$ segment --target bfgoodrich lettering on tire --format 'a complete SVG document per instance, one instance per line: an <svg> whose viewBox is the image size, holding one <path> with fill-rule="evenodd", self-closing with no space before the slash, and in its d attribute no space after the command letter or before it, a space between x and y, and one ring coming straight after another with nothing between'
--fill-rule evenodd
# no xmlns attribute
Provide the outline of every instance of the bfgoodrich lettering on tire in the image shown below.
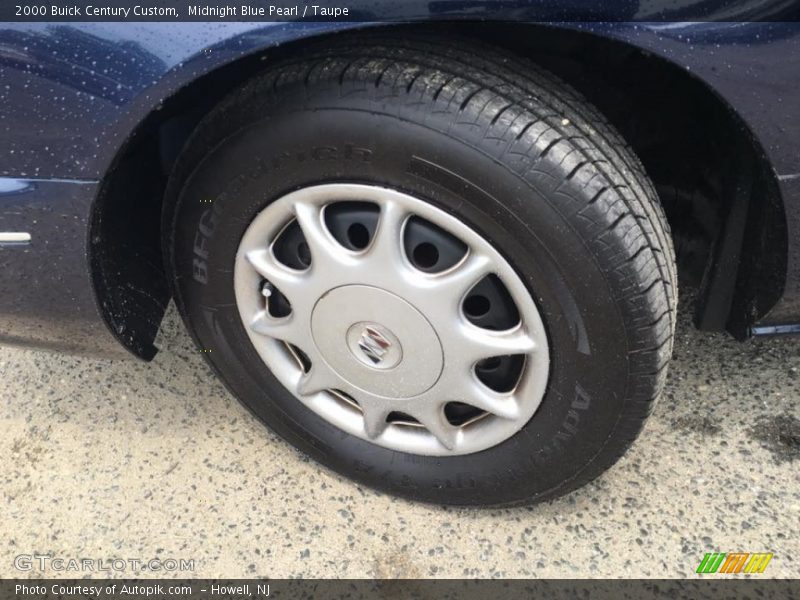
<svg viewBox="0 0 800 600"><path fill-rule="evenodd" d="M604 119L573 90L533 65L484 47L363 36L312 47L281 61L228 96L197 127L172 176L165 220L177 303L191 333L229 389L265 423L316 460L362 483L418 500L465 505L505 505L538 501L574 489L607 469L633 441L663 387L674 329L676 282L673 251L665 219L641 164Z"/></svg>

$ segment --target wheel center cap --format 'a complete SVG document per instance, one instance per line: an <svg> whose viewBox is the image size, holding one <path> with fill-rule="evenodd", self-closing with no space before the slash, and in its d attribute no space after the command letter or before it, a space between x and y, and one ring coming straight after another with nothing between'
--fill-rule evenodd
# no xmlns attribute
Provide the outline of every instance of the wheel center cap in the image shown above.
<svg viewBox="0 0 800 600"><path fill-rule="evenodd" d="M356 358L368 366L378 369L392 369L402 360L402 346L396 336L380 324L371 322L360 322L352 325L347 334L347 340L350 350Z"/></svg>
<svg viewBox="0 0 800 600"><path fill-rule="evenodd" d="M356 387L373 394L389 398L409 398L423 393L435 384L441 373L443 365L443 353L437 334L426 318L412 305L398 296L379 288L362 285L347 285L329 291L318 300L314 308L311 320L312 337L326 363L344 379Z"/></svg>

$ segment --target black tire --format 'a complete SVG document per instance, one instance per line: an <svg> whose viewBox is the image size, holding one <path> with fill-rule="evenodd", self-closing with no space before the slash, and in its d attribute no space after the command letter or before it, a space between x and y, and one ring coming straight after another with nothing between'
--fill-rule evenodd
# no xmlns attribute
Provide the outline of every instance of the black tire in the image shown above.
<svg viewBox="0 0 800 600"><path fill-rule="evenodd" d="M674 334L677 278L668 227L652 186L637 158L607 122L571 88L529 63L480 45L364 35L310 48L276 64L229 95L201 122L180 159L169 184L165 226L177 305L199 348L232 392L277 433L321 463L364 484L413 499L455 505L509 505L539 501L568 492L598 476L621 456L638 434L663 387ZM272 200L303 186L328 182L380 183L426 200L460 218L499 249L520 275L538 304L549 337L551 360L549 386L540 408L517 435L483 452L454 457L419 457L388 450L338 430L297 401L268 371L248 340L235 305L231 271L239 239L253 217Z"/></svg>

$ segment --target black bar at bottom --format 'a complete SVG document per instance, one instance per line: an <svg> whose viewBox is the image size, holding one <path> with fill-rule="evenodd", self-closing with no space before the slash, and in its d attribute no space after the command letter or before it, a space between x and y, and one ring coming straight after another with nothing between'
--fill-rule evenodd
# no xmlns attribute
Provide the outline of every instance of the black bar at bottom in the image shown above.
<svg viewBox="0 0 800 600"><path fill-rule="evenodd" d="M90 579L0 580L0 597L4 600L202 600L221 599L244 600L286 599L331 600L337 599L458 600L501 600L564 599L583 598L617 600L673 599L726 600L755 598L776 600L800 597L800 580L770 580L752 576L738 578L722 575L708 575L701 579L679 580L311 580L254 580L163 579L157 580Z"/></svg>

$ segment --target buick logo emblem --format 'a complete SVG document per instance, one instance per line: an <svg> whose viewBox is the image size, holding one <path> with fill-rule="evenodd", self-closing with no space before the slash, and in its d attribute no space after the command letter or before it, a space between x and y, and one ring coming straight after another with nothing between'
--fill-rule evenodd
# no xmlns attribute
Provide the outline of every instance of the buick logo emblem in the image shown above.
<svg viewBox="0 0 800 600"><path fill-rule="evenodd" d="M379 365L391 348L392 343L377 330L367 325L362 332L358 341L358 346L362 353L375 365Z"/></svg>
<svg viewBox="0 0 800 600"><path fill-rule="evenodd" d="M346 335L346 342L352 356L363 365L373 369L388 370L395 368L402 361L403 351L399 339L386 327L378 323L367 321L361 321L350 326Z"/></svg>

